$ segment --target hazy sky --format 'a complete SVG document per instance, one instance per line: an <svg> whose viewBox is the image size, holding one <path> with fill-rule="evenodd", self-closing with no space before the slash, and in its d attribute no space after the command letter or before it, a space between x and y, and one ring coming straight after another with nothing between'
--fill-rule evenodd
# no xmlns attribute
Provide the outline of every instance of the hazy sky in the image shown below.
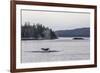
<svg viewBox="0 0 100 73"><path fill-rule="evenodd" d="M40 23L47 27L52 28L54 31L59 30L67 30L71 29L78 28L90 27L90 14L88 13L72 12L58 12L54 11L56 12L50 11L43 11L37 10L39 11L31 10L22 10L22 25L26 24L24 23L26 22L30 22L32 26L33 23L37 24L35 23Z"/></svg>

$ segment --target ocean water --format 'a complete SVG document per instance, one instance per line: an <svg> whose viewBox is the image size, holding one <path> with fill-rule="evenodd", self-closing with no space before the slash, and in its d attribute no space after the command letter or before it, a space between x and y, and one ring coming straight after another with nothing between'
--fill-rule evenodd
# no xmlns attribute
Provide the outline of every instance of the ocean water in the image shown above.
<svg viewBox="0 0 100 73"><path fill-rule="evenodd" d="M87 38L83 40L74 40L71 38L58 38L60 39L50 40L22 40L21 43L21 62L23 63L27 63L42 62L48 62L59 61L63 61L78 60L86 60L90 59L90 42L89 38ZM48 48L50 49L49 52L47 51L48 52L41 50L41 48Z"/></svg>

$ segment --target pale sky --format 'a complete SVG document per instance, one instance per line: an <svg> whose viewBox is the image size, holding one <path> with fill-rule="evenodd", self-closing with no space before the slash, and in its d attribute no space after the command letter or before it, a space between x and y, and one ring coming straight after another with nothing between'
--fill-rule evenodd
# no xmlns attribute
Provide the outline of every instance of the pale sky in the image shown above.
<svg viewBox="0 0 100 73"><path fill-rule="evenodd" d="M37 24L36 23L44 24L43 25L50 28L55 31L58 30L68 30L78 28L90 27L90 13L84 13L80 12L82 13L78 12L58 12L54 11L56 12L52 11L43 11L37 10L39 11L31 10L22 10L22 25L26 24L24 23L26 22L30 22L32 26L33 23Z"/></svg>

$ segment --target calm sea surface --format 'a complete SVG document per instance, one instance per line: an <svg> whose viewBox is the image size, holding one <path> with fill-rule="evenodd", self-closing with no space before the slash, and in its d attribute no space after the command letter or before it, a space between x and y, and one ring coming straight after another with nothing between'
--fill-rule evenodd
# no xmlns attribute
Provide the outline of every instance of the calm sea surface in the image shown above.
<svg viewBox="0 0 100 73"><path fill-rule="evenodd" d="M90 59L90 42L89 38L85 38L84 40L74 40L71 38L59 38L61 39L51 40L22 40L21 53L22 53L21 55L21 59L22 63L26 63L37 62L48 62L57 61L61 61L76 60L86 60ZM50 52L45 52L42 50L40 49L42 48L50 48Z"/></svg>

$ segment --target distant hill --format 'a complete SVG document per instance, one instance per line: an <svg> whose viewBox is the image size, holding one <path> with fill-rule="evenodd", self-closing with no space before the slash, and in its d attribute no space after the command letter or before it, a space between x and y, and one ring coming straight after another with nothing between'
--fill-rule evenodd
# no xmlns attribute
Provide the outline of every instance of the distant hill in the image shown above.
<svg viewBox="0 0 100 73"><path fill-rule="evenodd" d="M63 30L55 31L55 34L59 37L90 37L90 28L76 28L78 29L67 30Z"/></svg>

